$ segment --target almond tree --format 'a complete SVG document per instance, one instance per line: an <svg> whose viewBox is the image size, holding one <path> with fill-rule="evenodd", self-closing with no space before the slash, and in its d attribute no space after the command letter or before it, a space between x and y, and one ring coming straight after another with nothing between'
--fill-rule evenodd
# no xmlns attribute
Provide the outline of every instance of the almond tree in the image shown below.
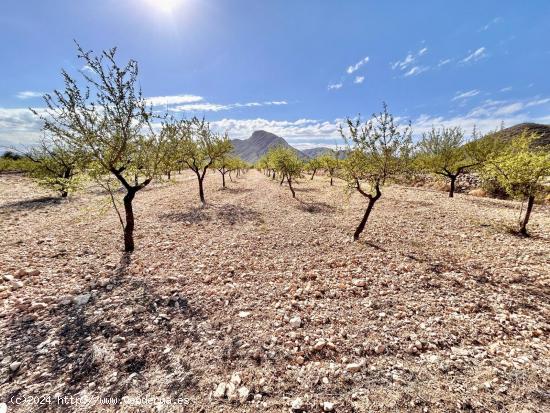
<svg viewBox="0 0 550 413"><path fill-rule="evenodd" d="M230 156L229 154L225 154L219 158L214 162L214 166L218 171L222 177L222 188L225 188L225 174L229 175L229 178L232 182L231 176L231 172L237 171L237 176L239 176L239 172L243 165L243 163L240 159L235 156Z"/></svg>
<svg viewBox="0 0 550 413"><path fill-rule="evenodd" d="M291 148L278 147L271 153L275 170L282 176L282 182L286 179L293 198L296 197L294 188L292 187L293 180L301 176L303 168L303 163L299 158L295 150Z"/></svg>
<svg viewBox="0 0 550 413"><path fill-rule="evenodd" d="M450 180L449 198L454 196L456 179L473 167L477 166L477 161L471 157L469 152L465 146L464 133L459 127L455 127L447 128L443 127L439 129L433 128L429 133L424 133L418 145L419 151L416 161L420 169L442 176Z"/></svg>
<svg viewBox="0 0 550 413"><path fill-rule="evenodd" d="M337 153L330 151L330 152L323 154L319 159L321 166L328 174L330 178L330 185L333 186L333 179L336 175L336 172L340 166L341 162L337 157Z"/></svg>
<svg viewBox="0 0 550 413"><path fill-rule="evenodd" d="M312 181L314 177L318 169L319 169L323 166L322 165L320 161L320 157L315 157L311 159L305 164L305 169L310 172L312 173L310 179Z"/></svg>
<svg viewBox="0 0 550 413"><path fill-rule="evenodd" d="M95 55L77 45L80 59L90 69L90 73L81 72L83 79L83 86L63 69L62 73L65 89L43 96L47 107L43 112L32 111L43 120L43 129L53 135L67 150L81 154L92 162L96 170L93 176L113 175L126 192L123 199L125 213L124 218L119 214L124 236L124 251L129 252L134 251L134 241L133 234L135 226L133 203L136 194L148 185L157 174L163 148L162 140L154 133L150 124L152 113L141 93L138 84L138 63L132 59L122 67L116 61L116 47Z"/></svg>
<svg viewBox="0 0 550 413"><path fill-rule="evenodd" d="M177 157L190 169L194 172L197 177L199 189L199 198L204 207L206 203L204 192L204 179L208 169L212 167L216 161L218 161L229 154L234 149L227 135L223 135L217 134L211 131L209 123L202 119L194 117L190 120L173 121L169 127L175 127L176 138L178 141Z"/></svg>
<svg viewBox="0 0 550 413"><path fill-rule="evenodd" d="M74 150L61 140L55 137L48 137L44 136L37 145L22 155L32 162L32 166L29 170L29 174L41 186L57 191L63 199L70 193L79 188L80 181L78 178L79 173L86 165L86 158L83 152Z"/></svg>
<svg viewBox="0 0 550 413"><path fill-rule="evenodd" d="M550 175L550 153L547 148L533 146L532 142L537 140L537 135L524 133L513 140L505 148L488 159L483 170L484 174L495 178L505 189L509 195L527 201L527 206L523 218L520 217L519 232L524 235L528 235L527 227L537 195L544 192L543 180Z"/></svg>
<svg viewBox="0 0 550 413"><path fill-rule="evenodd" d="M363 123L360 118L353 120L348 118L346 122L346 131L340 125L340 133L348 145L348 156L344 164L344 177L348 184L348 188L355 190L364 197L368 199L368 204L362 219L354 233L353 237L356 241L364 229L370 214L376 202L382 195L381 188L386 182L404 171L408 165L412 145L410 125L402 129L394 122L394 118L388 111L387 105L384 103L382 112L373 115L371 119ZM363 187L365 181L369 188Z"/></svg>

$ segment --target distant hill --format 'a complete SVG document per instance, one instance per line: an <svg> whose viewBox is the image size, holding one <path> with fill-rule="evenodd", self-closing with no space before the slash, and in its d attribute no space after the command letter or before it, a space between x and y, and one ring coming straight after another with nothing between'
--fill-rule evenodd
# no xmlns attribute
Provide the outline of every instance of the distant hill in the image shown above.
<svg viewBox="0 0 550 413"><path fill-rule="evenodd" d="M231 141L234 147L233 153L247 162L254 163L270 149L270 148L279 146L288 147L294 149L300 157L307 158L308 156L288 144L285 139L274 134L263 130L257 130L259 131L254 131L250 138L244 140L238 139L234 139Z"/></svg>
<svg viewBox="0 0 550 413"><path fill-rule="evenodd" d="M534 144L538 146L550 145L550 125L539 124L533 123L523 123L504 129L500 131L496 132L496 136L500 137L504 140L508 141L520 135L525 131L529 132L536 133L540 138L536 140Z"/></svg>
<svg viewBox="0 0 550 413"><path fill-rule="evenodd" d="M307 156L307 157L312 158L328 153L332 152L332 149L324 147L317 147L319 148L302 149L301 152Z"/></svg>

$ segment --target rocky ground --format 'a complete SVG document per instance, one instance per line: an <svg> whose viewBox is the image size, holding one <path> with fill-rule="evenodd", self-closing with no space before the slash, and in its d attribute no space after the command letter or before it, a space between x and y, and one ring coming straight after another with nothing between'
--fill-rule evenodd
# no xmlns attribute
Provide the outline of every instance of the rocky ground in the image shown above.
<svg viewBox="0 0 550 413"><path fill-rule="evenodd" d="M179 175L176 183L155 184L136 196L136 252L126 257L121 251L121 228L106 196L94 187L62 202L18 176L0 176L0 402L7 403L8 412L66 411L263 412L374 412L378 411L453 412L550 412L550 207L535 206L529 240L513 235L508 227L517 221L519 203L458 194L453 200L441 192L405 187L386 188L359 243L349 239L364 210L365 200L356 194L347 199L342 182L330 188L326 177L302 180L297 186L297 200L292 200L289 189L253 170L222 191L218 174L207 177L207 209L198 208L196 183L189 174Z"/></svg>

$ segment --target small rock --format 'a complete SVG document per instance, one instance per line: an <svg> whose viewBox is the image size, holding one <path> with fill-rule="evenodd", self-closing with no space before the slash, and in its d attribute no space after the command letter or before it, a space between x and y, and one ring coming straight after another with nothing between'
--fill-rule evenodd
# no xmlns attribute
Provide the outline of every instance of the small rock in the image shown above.
<svg viewBox="0 0 550 413"><path fill-rule="evenodd" d="M332 412L334 409L334 403L326 401L322 403L323 411L328 412Z"/></svg>
<svg viewBox="0 0 550 413"><path fill-rule="evenodd" d="M375 353L377 354L381 354L385 352L386 348L383 344L381 344L375 347Z"/></svg>
<svg viewBox="0 0 550 413"><path fill-rule="evenodd" d="M295 411L298 411L303 409L303 403L302 399L299 397L292 401L291 405L291 409Z"/></svg>
<svg viewBox="0 0 550 413"><path fill-rule="evenodd" d="M363 361L362 361L358 363L351 363L347 364L346 369L348 372L353 373L360 371L363 366L364 366L365 362Z"/></svg>
<svg viewBox="0 0 550 413"><path fill-rule="evenodd" d="M289 323L292 327L297 328L301 327L302 323L302 321L300 317L297 316L292 318L289 321Z"/></svg>
<svg viewBox="0 0 550 413"><path fill-rule="evenodd" d="M216 398L223 398L225 395L227 388L227 387L226 383L220 382L213 393L213 397Z"/></svg>
<svg viewBox="0 0 550 413"><path fill-rule="evenodd" d="M314 345L314 349L318 351L323 349L326 345L326 341L323 339L318 339Z"/></svg>
<svg viewBox="0 0 550 413"><path fill-rule="evenodd" d="M365 287L366 285L366 280L362 279L352 279L352 284L357 287Z"/></svg>
<svg viewBox="0 0 550 413"><path fill-rule="evenodd" d="M246 317L250 316L251 312L247 311L240 311L238 315L242 318L246 318Z"/></svg>
<svg viewBox="0 0 550 413"><path fill-rule="evenodd" d="M0 403L0 413L7 413L7 404L5 403Z"/></svg>
<svg viewBox="0 0 550 413"><path fill-rule="evenodd" d="M12 362L9 367L12 372L13 372L17 371L20 367L22 363L17 361L13 362Z"/></svg>
<svg viewBox="0 0 550 413"><path fill-rule="evenodd" d="M24 286L23 282L15 280L12 280L10 283L13 289L16 290L22 288Z"/></svg>
<svg viewBox="0 0 550 413"><path fill-rule="evenodd" d="M84 294L78 295L74 297L73 298L72 300L75 305L80 306L87 304L91 297L91 295L90 293L86 293Z"/></svg>
<svg viewBox="0 0 550 413"><path fill-rule="evenodd" d="M240 402L243 403L247 401L250 393L250 391L247 387L243 386L238 389L238 394Z"/></svg>
<svg viewBox="0 0 550 413"><path fill-rule="evenodd" d="M116 335L112 338L112 342L115 343L122 343L126 341L126 340L123 336L117 335Z"/></svg>

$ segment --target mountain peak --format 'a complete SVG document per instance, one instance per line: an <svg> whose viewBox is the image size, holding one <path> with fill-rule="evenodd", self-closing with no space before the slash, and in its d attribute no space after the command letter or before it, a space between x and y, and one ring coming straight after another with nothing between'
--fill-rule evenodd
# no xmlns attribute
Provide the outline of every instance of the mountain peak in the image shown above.
<svg viewBox="0 0 550 413"><path fill-rule="evenodd" d="M263 130L255 130L248 139L243 140L239 139L235 139L231 141L234 147L233 153L247 162L254 163L270 149L270 148L280 146L292 148L297 152L300 157L307 158L307 156L287 143L285 139L273 133Z"/></svg>

